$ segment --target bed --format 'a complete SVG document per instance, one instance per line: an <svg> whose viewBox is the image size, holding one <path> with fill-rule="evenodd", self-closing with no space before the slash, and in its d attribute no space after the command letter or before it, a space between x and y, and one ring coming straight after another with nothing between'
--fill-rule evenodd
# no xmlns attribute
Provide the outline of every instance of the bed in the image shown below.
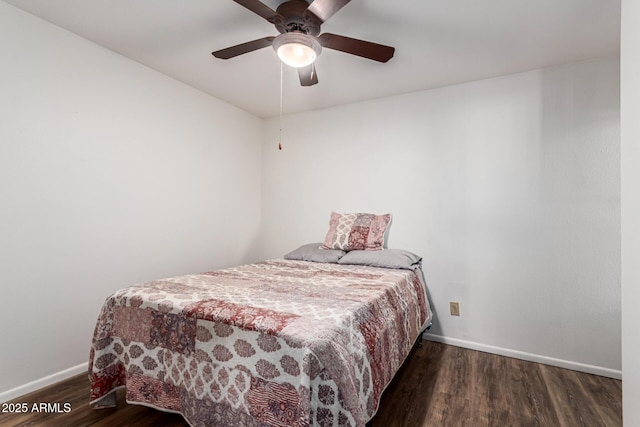
<svg viewBox="0 0 640 427"><path fill-rule="evenodd" d="M366 260L322 259L309 261L303 256L271 260L198 274L175 277L132 286L117 291L105 301L97 321L90 351L89 369L92 405L97 408L115 406L115 389L125 387L127 402L179 413L193 426L364 426L376 413L381 395L421 334L430 324L432 318L419 260L412 258L399 268L393 263L371 261L372 251L351 251ZM391 249L372 255L389 257Z"/></svg>

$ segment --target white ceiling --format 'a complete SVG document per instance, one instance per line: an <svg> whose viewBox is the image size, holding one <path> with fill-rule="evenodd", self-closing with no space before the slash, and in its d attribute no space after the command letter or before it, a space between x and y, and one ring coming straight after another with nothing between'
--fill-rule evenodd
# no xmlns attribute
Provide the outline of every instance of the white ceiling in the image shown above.
<svg viewBox="0 0 640 427"><path fill-rule="evenodd" d="M298 112L448 85L618 53L620 26L620 0L353 0L322 26L322 32L330 32L393 46L397 53L388 63L383 64L324 48L316 64L320 84L310 87L300 87L296 70L284 66L284 113ZM158 71L219 98L260 117L278 116L280 101L280 63L271 47L224 61L213 57L211 51L278 33L267 21L231 0L4 0L11 4ZM283 0L264 0L274 10Z"/></svg>

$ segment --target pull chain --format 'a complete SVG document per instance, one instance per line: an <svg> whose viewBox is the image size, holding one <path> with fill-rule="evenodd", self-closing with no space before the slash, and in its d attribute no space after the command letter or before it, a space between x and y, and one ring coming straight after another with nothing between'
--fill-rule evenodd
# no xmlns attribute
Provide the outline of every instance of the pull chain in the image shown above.
<svg viewBox="0 0 640 427"><path fill-rule="evenodd" d="M280 112L279 110L280 117L279 140L278 149L282 151L282 136L283 108L283 63L284 62L280 61Z"/></svg>

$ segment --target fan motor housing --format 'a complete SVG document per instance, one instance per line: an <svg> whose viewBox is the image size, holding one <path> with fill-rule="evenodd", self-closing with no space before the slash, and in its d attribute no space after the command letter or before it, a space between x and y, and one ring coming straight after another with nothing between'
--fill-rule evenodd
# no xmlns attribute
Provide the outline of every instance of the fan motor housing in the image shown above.
<svg viewBox="0 0 640 427"><path fill-rule="evenodd" d="M294 31L301 32L313 36L317 36L320 32L321 21L317 17L307 10L309 3L304 0L289 0L279 5L276 11L283 19L278 19L274 22L276 29L281 33L286 33Z"/></svg>

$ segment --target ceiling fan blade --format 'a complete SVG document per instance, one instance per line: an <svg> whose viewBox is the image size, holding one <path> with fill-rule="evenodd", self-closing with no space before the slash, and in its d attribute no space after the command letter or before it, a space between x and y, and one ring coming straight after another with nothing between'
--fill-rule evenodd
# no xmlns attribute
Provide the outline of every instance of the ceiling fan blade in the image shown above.
<svg viewBox="0 0 640 427"><path fill-rule="evenodd" d="M369 59L381 62L387 62L394 56L395 48L383 45L339 35L328 33L322 33L317 39L322 46L328 48L363 57Z"/></svg>
<svg viewBox="0 0 640 427"><path fill-rule="evenodd" d="M323 22L327 20L349 2L351 0L314 0L307 9L307 11L311 12Z"/></svg>
<svg viewBox="0 0 640 427"><path fill-rule="evenodd" d="M237 3L241 5L272 23L274 22L275 18L280 16L278 13L260 1L258 0L233 0Z"/></svg>
<svg viewBox="0 0 640 427"><path fill-rule="evenodd" d="M305 67L298 68L299 79L302 86L311 86L317 84L318 80L314 64L313 63Z"/></svg>
<svg viewBox="0 0 640 427"><path fill-rule="evenodd" d="M220 59L228 59L250 52L272 45L272 41L276 37L270 36L263 38L259 39L248 42L212 52L212 55Z"/></svg>

